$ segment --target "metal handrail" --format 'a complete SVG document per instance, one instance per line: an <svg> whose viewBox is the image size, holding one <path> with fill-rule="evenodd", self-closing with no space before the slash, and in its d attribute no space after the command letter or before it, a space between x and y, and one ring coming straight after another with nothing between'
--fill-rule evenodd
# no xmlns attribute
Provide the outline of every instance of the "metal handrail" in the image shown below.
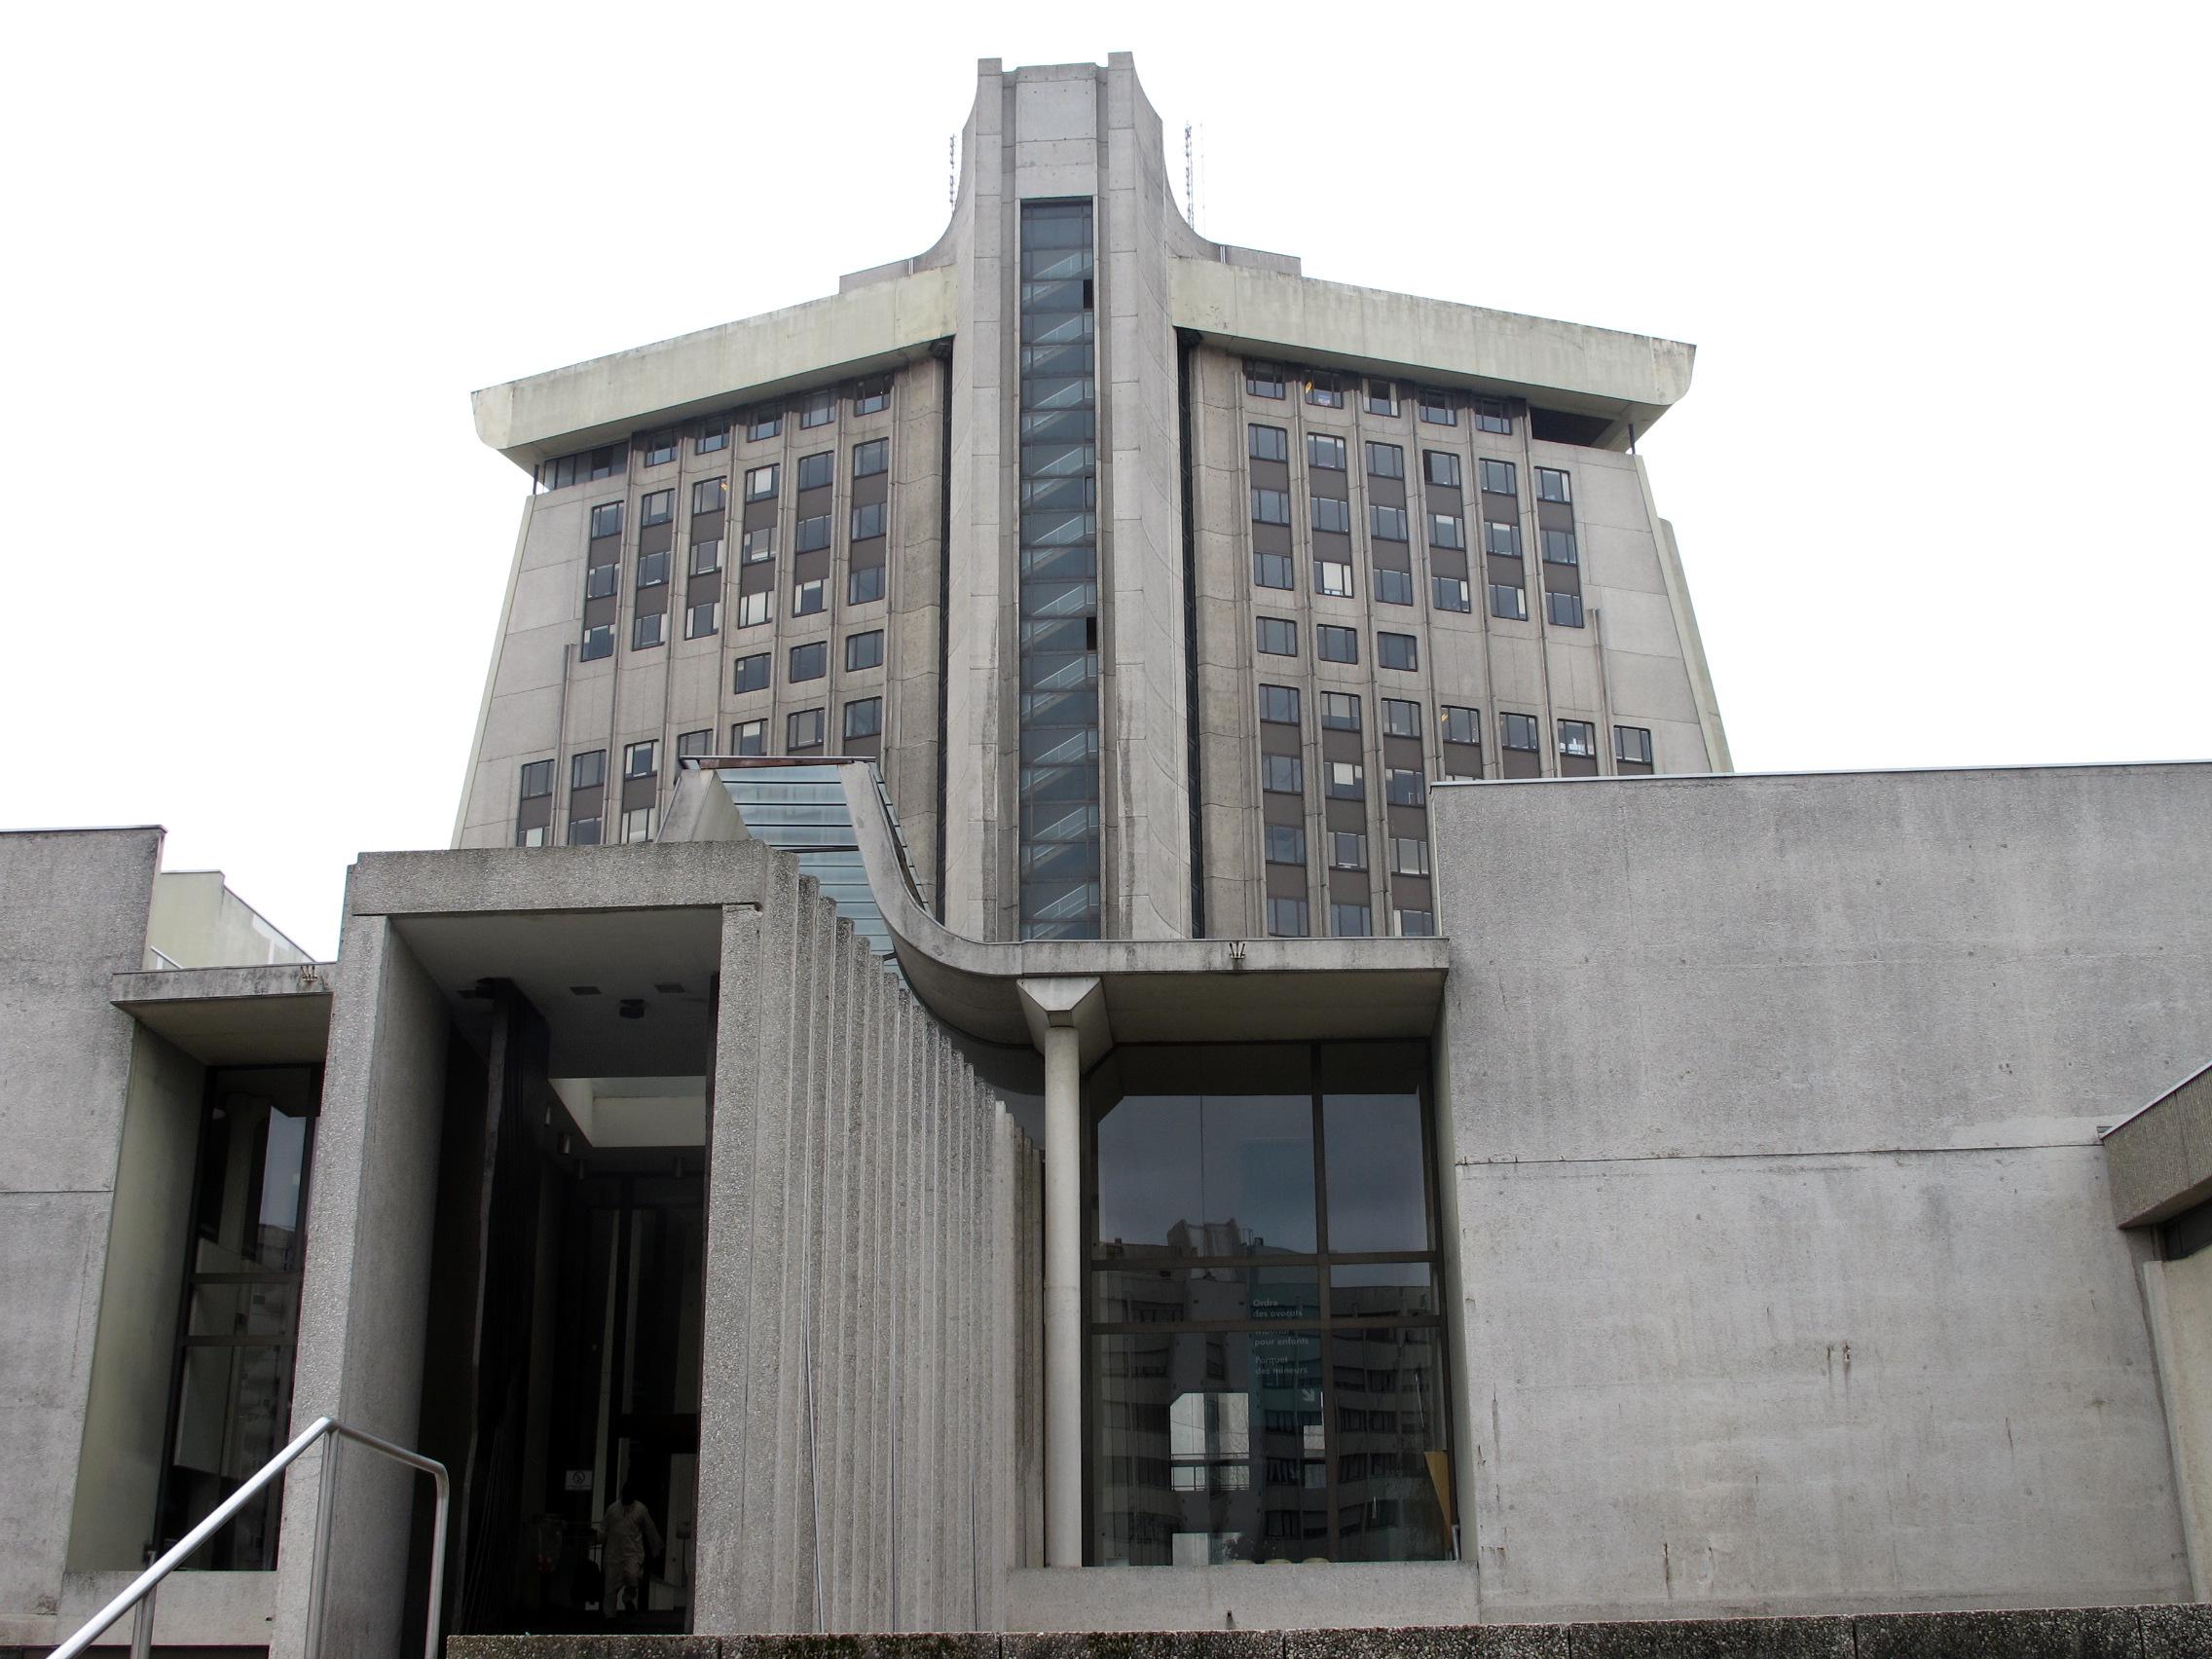
<svg viewBox="0 0 2212 1659"><path fill-rule="evenodd" d="M74 1659L129 1611L138 1609L130 1648L135 1659L142 1659L150 1651L154 1596L161 1583L250 1500L313 1445L328 1435L350 1440L433 1477L437 1493L431 1549L425 1659L437 1659L450 1490L449 1474L443 1463L323 1416L311 1424L62 1644L54 1649L49 1659ZM320 1574L331 1514L332 1459L327 1451L318 1485L317 1518L310 1563L310 1582L315 1586L315 1620L319 1624L321 1612Z"/></svg>

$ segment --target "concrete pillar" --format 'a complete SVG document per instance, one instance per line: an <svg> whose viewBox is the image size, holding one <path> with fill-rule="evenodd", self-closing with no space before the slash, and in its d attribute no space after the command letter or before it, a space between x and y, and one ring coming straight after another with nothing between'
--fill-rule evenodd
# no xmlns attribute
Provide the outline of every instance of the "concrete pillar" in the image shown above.
<svg viewBox="0 0 2212 1659"><path fill-rule="evenodd" d="M1082 1117L1081 1083L1085 1059L1104 1052L1107 1042L1104 1001L1098 978L1022 979L1018 987L1033 1041L1044 1055L1046 1080L1045 1221L1046 1566L1083 1566L1082 1469L1083 1250L1081 1217Z"/></svg>

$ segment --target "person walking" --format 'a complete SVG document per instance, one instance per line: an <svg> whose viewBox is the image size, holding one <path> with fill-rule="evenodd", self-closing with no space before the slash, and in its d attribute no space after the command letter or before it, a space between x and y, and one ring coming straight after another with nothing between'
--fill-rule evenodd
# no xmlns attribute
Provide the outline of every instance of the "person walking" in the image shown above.
<svg viewBox="0 0 2212 1659"><path fill-rule="evenodd" d="M602 1527L606 1587L602 1612L610 1619L622 1612L642 1610L643 1580L648 1556L660 1554L664 1543L646 1507L635 1497L634 1487L625 1482L615 1502L606 1510Z"/></svg>

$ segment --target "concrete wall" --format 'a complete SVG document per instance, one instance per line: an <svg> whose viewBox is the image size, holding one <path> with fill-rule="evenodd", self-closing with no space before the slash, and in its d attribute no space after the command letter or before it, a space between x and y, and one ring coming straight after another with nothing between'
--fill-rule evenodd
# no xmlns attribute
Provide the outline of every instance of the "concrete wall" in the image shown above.
<svg viewBox="0 0 2212 1659"><path fill-rule="evenodd" d="M711 1125L695 1629L712 1631L992 1629L1003 1615L1005 1571L1040 1558L1040 1167L1037 1154L927 1015L785 855L766 861L760 905L724 911L719 1025Z"/></svg>
<svg viewBox="0 0 2212 1659"><path fill-rule="evenodd" d="M1464 1326L1463 1436L1477 1471L1464 1521L1487 1619L2120 1602L2187 1597L2180 1517L2133 1244L2113 1226L2097 1131L2212 1051L2210 766L1470 785L1435 796L1446 925L1454 945L1447 1014Z"/></svg>
<svg viewBox="0 0 2212 1659"><path fill-rule="evenodd" d="M384 915L350 913L344 932L316 1141L292 1411L295 1431L322 1414L406 1446L416 1442L449 1021L437 989ZM334 1442L326 1439L286 1476L272 1659L305 1659L306 1654L387 1657L399 1647L414 1475L355 1446L337 1452L338 1493L318 1649L311 1647L313 1540L319 1483L329 1472Z"/></svg>
<svg viewBox="0 0 2212 1659"><path fill-rule="evenodd" d="M132 1021L108 1004L109 976L140 966L162 835L150 829L0 835L0 1644L54 1641L75 1496L131 1055Z"/></svg>
<svg viewBox="0 0 2212 1659"><path fill-rule="evenodd" d="M2194 1596L2197 1601L2212 1602L2212 1249L2201 1249L2184 1259L2145 1263L2142 1270L2170 1437Z"/></svg>
<svg viewBox="0 0 2212 1659"><path fill-rule="evenodd" d="M148 968L205 968L305 963L313 959L227 887L222 871L162 871L156 879L147 933Z"/></svg>

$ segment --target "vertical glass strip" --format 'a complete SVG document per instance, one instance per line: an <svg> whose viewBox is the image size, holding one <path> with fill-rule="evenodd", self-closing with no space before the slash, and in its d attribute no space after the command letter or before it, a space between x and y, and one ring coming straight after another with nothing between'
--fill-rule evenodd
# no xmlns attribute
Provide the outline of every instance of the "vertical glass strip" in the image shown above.
<svg viewBox="0 0 2212 1659"><path fill-rule="evenodd" d="M1097 939L1101 931L1095 328L1092 203L1079 200L1027 202L1021 204L1019 429L1019 926L1022 939Z"/></svg>

